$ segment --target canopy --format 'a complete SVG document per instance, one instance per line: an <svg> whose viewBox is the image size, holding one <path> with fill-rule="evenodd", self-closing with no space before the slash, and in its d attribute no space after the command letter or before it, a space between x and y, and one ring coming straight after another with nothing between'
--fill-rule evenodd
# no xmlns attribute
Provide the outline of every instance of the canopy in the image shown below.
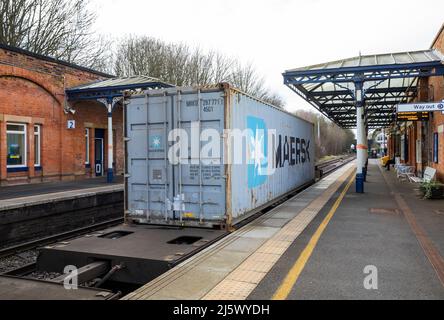
<svg viewBox="0 0 444 320"><path fill-rule="evenodd" d="M159 79L141 75L137 76L125 77L108 79L87 84L67 89L66 92L69 100L92 100L102 98L109 98L121 96L124 90L136 90L157 89L161 88L172 87L173 85L160 81Z"/></svg>
<svg viewBox="0 0 444 320"><path fill-rule="evenodd" d="M343 128L356 128L355 89L358 83L362 86L367 126L371 128L378 128L387 126L394 120L395 106L400 103L404 103L416 96L418 88L418 78L423 77L435 76L444 74L443 56L438 50L425 50L421 51L381 54L360 56L299 68L287 70L283 74L285 84L326 116Z"/></svg>

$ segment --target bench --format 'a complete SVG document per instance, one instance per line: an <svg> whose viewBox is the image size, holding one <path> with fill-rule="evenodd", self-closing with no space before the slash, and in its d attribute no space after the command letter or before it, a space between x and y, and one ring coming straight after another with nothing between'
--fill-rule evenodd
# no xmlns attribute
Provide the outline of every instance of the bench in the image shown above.
<svg viewBox="0 0 444 320"><path fill-rule="evenodd" d="M426 167L425 172L424 170L423 178L418 177L414 175L409 175L408 177L410 181L411 182L416 183L429 182L433 180L435 176L436 172L436 169L430 167Z"/></svg>
<svg viewBox="0 0 444 320"><path fill-rule="evenodd" d="M396 167L397 177L398 179L403 180L409 180L411 176L415 176L414 175L415 168L413 166L399 165Z"/></svg>

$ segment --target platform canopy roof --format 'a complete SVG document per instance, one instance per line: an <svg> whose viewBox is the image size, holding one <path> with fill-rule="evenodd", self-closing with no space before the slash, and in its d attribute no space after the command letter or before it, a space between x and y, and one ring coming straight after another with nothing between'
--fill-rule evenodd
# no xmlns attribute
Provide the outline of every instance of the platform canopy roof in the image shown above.
<svg viewBox="0 0 444 320"><path fill-rule="evenodd" d="M284 82L287 86L337 124L344 128L356 128L355 89L358 84L362 85L365 110L367 124L369 128L378 128L387 126L393 121L395 109L397 104L406 102L416 96L418 88L418 78L440 75L444 74L443 56L439 51L433 50L418 51L361 56L288 70L283 73Z"/></svg>
<svg viewBox="0 0 444 320"><path fill-rule="evenodd" d="M140 90L155 89L173 87L173 85L163 82L156 78L140 75L137 76L114 78L99 81L75 87L67 89L66 92L69 100L92 100L100 98L112 98L117 96L121 96L124 90Z"/></svg>

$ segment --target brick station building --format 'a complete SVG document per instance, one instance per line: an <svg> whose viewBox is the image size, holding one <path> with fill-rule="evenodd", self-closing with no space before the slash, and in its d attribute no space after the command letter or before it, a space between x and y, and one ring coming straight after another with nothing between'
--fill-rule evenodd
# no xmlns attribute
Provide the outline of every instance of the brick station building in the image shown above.
<svg viewBox="0 0 444 320"><path fill-rule="evenodd" d="M389 154L392 158L396 156L400 156L400 162L415 167L415 171L420 175L424 171L426 167L431 167L436 169L436 179L444 183L444 113L437 111L428 113L428 120L418 121L408 121L395 123L391 126L389 134L388 146ZM438 77L428 77L420 78L416 97L411 102L438 102L444 100L444 76ZM431 49L438 51L444 57L444 24L432 42Z"/></svg>
<svg viewBox="0 0 444 320"><path fill-rule="evenodd" d="M108 161L106 152L107 138L107 109L101 104L94 101L81 101L68 104L65 95L65 89L108 79L112 76L103 73L13 47L0 45L0 185L58 180L72 180L105 175ZM113 110L114 170L116 174L121 174L123 169L122 106L118 104Z"/></svg>

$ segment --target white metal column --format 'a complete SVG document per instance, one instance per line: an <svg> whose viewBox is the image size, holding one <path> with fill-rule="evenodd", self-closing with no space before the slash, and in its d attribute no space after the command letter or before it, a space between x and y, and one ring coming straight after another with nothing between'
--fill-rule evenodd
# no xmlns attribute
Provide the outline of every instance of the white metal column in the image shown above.
<svg viewBox="0 0 444 320"><path fill-rule="evenodd" d="M363 173L363 170L362 170L365 165L365 142L364 135L365 137L364 128L364 121L363 117L364 107L362 106L357 108L356 112L357 128L357 173Z"/></svg>
<svg viewBox="0 0 444 320"><path fill-rule="evenodd" d="M113 146L112 115L112 111L116 103L123 100L123 96L112 96L108 97L98 98L97 101L103 104L107 109L107 117L108 121L107 125L108 137L107 153L108 159L107 182L109 183L113 182L113 175L114 177L113 168Z"/></svg>
<svg viewBox="0 0 444 320"><path fill-rule="evenodd" d="M356 184L356 193L364 193L364 176L363 169L365 165L366 161L366 138L365 134L364 109L363 96L362 87L362 83L356 81L355 86L355 103L356 107L357 143L356 149L357 155L357 161Z"/></svg>

